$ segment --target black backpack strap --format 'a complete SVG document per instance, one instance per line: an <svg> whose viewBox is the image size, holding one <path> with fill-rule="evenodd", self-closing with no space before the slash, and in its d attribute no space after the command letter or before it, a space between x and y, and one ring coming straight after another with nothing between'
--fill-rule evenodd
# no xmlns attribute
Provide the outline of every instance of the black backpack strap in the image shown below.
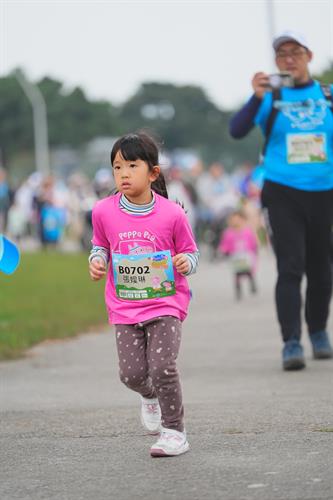
<svg viewBox="0 0 333 500"><path fill-rule="evenodd" d="M265 139L261 154L263 159L265 154L268 144L272 129L278 113L279 112L278 108L274 106L275 101L280 100L281 98L281 90L278 88L276 88L272 90L272 107L269 115L267 120L265 134Z"/></svg>
<svg viewBox="0 0 333 500"><path fill-rule="evenodd" d="M329 101L330 105L330 108L333 114L333 98L331 86L330 84L326 84L320 83L320 86L326 100Z"/></svg>

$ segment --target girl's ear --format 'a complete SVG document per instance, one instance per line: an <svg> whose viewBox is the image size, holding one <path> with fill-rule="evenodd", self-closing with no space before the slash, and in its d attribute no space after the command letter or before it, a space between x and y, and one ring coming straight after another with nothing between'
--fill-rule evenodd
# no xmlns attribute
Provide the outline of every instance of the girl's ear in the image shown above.
<svg viewBox="0 0 333 500"><path fill-rule="evenodd" d="M151 181L153 182L154 181L159 177L161 170L160 166L156 164L150 172Z"/></svg>

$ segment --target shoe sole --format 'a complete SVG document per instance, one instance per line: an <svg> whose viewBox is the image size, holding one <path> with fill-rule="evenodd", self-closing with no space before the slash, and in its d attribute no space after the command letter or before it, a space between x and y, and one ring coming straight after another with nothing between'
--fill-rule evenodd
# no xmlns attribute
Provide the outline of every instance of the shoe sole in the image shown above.
<svg viewBox="0 0 333 500"><path fill-rule="evenodd" d="M161 448L154 448L150 450L151 457L156 458L178 456L185 453L189 451L190 447L188 442L186 442L183 448L180 450L173 452L167 453L169 452L167 452Z"/></svg>
<svg viewBox="0 0 333 500"><path fill-rule="evenodd" d="M283 369L287 371L298 370L304 369L306 365L305 366L305 361L301 358L297 359L293 359L285 362L283 362Z"/></svg>
<svg viewBox="0 0 333 500"><path fill-rule="evenodd" d="M318 351L313 353L313 358L316 359L329 359L333 358L333 354L332 352L328 352L322 351L323 352Z"/></svg>

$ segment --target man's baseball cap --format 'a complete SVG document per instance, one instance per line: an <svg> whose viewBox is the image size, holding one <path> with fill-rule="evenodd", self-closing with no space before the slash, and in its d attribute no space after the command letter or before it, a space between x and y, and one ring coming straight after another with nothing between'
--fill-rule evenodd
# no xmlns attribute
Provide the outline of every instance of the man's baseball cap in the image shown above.
<svg viewBox="0 0 333 500"><path fill-rule="evenodd" d="M283 43L290 42L295 42L309 50L311 50L309 46L309 44L305 37L302 34L287 30L282 32L274 38L273 43L273 49L276 51Z"/></svg>

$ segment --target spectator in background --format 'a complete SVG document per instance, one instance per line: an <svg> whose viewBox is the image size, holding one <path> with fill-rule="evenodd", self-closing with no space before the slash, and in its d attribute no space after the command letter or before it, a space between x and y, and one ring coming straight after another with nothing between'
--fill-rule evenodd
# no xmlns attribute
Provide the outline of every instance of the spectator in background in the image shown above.
<svg viewBox="0 0 333 500"><path fill-rule="evenodd" d="M0 167L0 233L4 233L6 231L7 225L8 212L10 205L10 193L9 186L7 180L7 175L4 169Z"/></svg>
<svg viewBox="0 0 333 500"><path fill-rule="evenodd" d="M37 219L39 223L39 234L41 243L44 247L58 244L62 236L66 220L66 211L64 195L62 188L57 194L55 179L53 175L47 175L42 180L39 188L34 198L34 204L37 214Z"/></svg>
<svg viewBox="0 0 333 500"><path fill-rule="evenodd" d="M37 237L37 214L35 204L35 198L39 189L40 184L42 179L42 175L38 172L33 172L19 187L16 191L14 197L14 204L20 212L24 215L26 219L25 226L26 227L25 234L23 236L27 235Z"/></svg>
<svg viewBox="0 0 333 500"><path fill-rule="evenodd" d="M103 167L98 169L95 175L93 183L95 192L99 200L100 199L104 198L110 195L112 191L115 187L114 179L111 170L108 168Z"/></svg>
<svg viewBox="0 0 333 500"><path fill-rule="evenodd" d="M14 198L14 201L9 210L8 215L8 219L7 232L10 237L18 242L26 235L27 231L27 217L18 202Z"/></svg>
<svg viewBox="0 0 333 500"><path fill-rule="evenodd" d="M196 222L195 199L193 199L193 188L186 183L183 178L182 170L178 166L174 165L168 170L167 175L167 181L169 200L177 201L183 205L189 221L193 231L195 230Z"/></svg>
<svg viewBox="0 0 333 500"><path fill-rule="evenodd" d="M197 182L197 189L199 200L199 212L200 222L203 233L202 237L210 246L211 259L216 259L220 235L223 230L226 226L226 220L228 216L237 206L239 198L231 181L222 164L215 162L209 166L208 172L203 173L199 178Z"/></svg>

